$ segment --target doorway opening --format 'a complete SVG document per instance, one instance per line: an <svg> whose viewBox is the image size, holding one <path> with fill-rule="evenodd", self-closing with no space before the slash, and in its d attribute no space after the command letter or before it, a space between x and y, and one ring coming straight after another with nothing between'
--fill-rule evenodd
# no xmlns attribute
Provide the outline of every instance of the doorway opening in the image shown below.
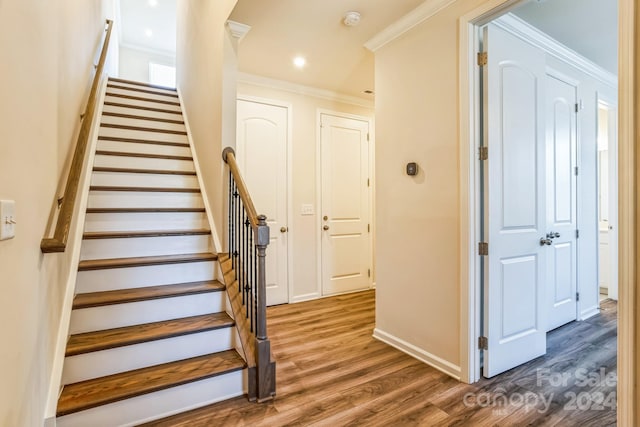
<svg viewBox="0 0 640 427"><path fill-rule="evenodd" d="M605 212L610 234L617 236L617 212L609 212L616 203L607 197L617 194L617 165L611 165L609 156L617 147L607 149L607 155L598 155L597 135L604 125L598 126L598 113L605 102L609 119L617 115L617 80L608 78L586 64L594 61L566 60L557 50L559 43L552 44L554 48L527 39L537 29L519 25L523 20L516 15L503 15L526 2L506 1L469 14L461 21L469 23L468 28L461 27L461 40L469 40L468 46L461 48L461 60L470 65L466 83L461 82L461 115L469 117L470 158L469 183L470 212L468 227L476 243L469 261L468 278L473 285L466 300L463 288L463 304L468 303L469 319L462 318L463 327L469 330L462 345L469 349L468 358L469 382L506 371L546 352L546 332L567 322L586 320L598 314L600 305L600 262L605 258L599 248L601 214ZM549 319L551 310L560 306L559 302L567 303L569 318L554 325ZM483 120L483 112L499 112L501 107L505 112L501 119L510 118L512 127ZM471 70L471 51L482 52L485 47L489 54L477 56L481 67ZM615 126L606 128L607 142L615 146L617 135ZM535 236L536 245L518 248L519 238ZM518 47L515 59L499 54L515 43ZM487 72L493 60L499 73L493 82ZM492 133L498 135L498 142L484 144L486 137ZM493 106L491 99L491 84L499 89ZM517 145L505 145L503 139L510 135ZM554 1L541 5L531 1L526 6L552 6ZM491 342L491 327L498 331L498 337ZM479 256L487 247L476 242L488 244L488 256ZM527 97L533 101L528 104L516 102ZM492 275L497 279L492 292L490 286ZM608 190L605 198L601 193L604 184ZM617 24L617 9L612 13ZM500 347L506 348L500 357ZM488 346L488 350L474 349ZM559 230L565 224L568 230ZM611 50L617 51L617 43Z"/></svg>

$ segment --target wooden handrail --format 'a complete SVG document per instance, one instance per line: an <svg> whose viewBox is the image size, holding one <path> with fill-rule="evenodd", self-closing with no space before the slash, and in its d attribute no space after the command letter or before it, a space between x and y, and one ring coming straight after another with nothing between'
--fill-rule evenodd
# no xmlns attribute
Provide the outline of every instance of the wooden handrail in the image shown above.
<svg viewBox="0 0 640 427"><path fill-rule="evenodd" d="M223 151L222 158L228 164L237 186L239 195L242 200L252 227L255 229L258 225L258 215L252 200L245 182L241 174L235 158L234 150L230 147L226 147Z"/></svg>
<svg viewBox="0 0 640 427"><path fill-rule="evenodd" d="M42 253L64 252L66 247L77 196L82 169L89 140L90 133L96 110L96 99L98 95L98 89L102 76L107 56L109 43L113 24L113 20L106 20L106 34L99 60L93 80L82 122L70 168L55 229L53 238L43 238L40 245Z"/></svg>

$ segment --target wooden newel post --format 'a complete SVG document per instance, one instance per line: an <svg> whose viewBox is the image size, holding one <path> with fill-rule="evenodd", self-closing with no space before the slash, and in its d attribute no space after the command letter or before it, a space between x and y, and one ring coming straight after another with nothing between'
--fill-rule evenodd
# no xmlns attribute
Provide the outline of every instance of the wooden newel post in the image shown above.
<svg viewBox="0 0 640 427"><path fill-rule="evenodd" d="M259 214L256 235L256 242L258 260L257 295L256 357L257 373L257 398L258 402L272 399L275 393L275 363L271 363L271 357L270 342L267 336L266 303L266 249L269 242L269 228L266 222L266 216Z"/></svg>

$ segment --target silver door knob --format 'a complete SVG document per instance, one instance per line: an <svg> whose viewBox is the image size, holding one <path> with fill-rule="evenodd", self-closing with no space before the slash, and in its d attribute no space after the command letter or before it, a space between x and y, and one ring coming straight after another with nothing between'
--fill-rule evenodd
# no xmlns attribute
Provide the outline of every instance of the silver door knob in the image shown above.
<svg viewBox="0 0 640 427"><path fill-rule="evenodd" d="M328 225L324 225L323 228L323 230L327 231L327 229L328 231L330 227Z"/></svg>
<svg viewBox="0 0 640 427"><path fill-rule="evenodd" d="M552 241L550 238L546 238L542 237L544 238L540 238L540 246L551 245L552 245L553 242Z"/></svg>
<svg viewBox="0 0 640 427"><path fill-rule="evenodd" d="M281 233L285 233L289 230L285 227L281 227L280 230Z"/></svg>

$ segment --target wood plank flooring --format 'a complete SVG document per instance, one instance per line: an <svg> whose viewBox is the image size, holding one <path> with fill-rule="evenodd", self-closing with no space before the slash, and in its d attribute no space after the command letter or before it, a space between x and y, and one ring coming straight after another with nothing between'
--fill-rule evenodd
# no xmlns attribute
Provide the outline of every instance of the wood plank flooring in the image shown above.
<svg viewBox="0 0 640 427"><path fill-rule="evenodd" d="M249 403L244 396L147 424L153 426L369 426L614 426L616 419L615 402L607 397L615 398L617 306L613 301L606 301L600 314L586 321L573 323L548 333L548 354L499 376L470 385L464 384L372 338L375 298L373 290L303 303L270 307L268 313L272 349L277 361L277 397L273 402L262 404Z"/></svg>

